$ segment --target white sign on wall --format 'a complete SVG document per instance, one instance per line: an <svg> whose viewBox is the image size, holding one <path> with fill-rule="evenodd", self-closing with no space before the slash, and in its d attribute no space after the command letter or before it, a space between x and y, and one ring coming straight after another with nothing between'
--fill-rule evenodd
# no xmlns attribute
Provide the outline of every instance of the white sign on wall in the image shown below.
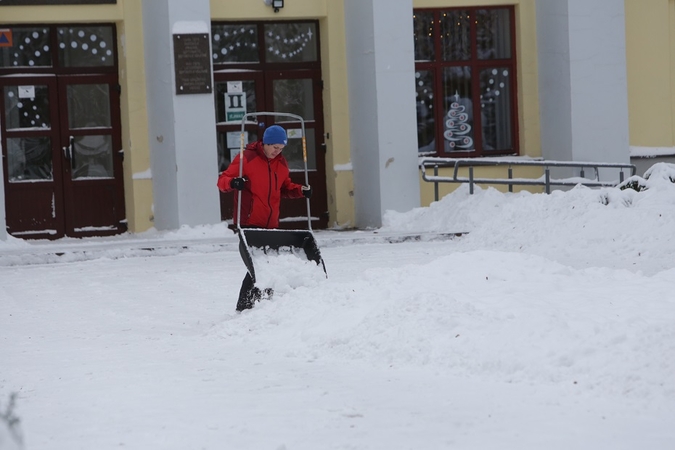
<svg viewBox="0 0 675 450"><path fill-rule="evenodd" d="M242 91L242 81L228 81L227 84L227 92L232 93L241 93Z"/></svg>
<svg viewBox="0 0 675 450"><path fill-rule="evenodd" d="M35 86L18 86L18 97L21 98L35 98Z"/></svg>
<svg viewBox="0 0 675 450"><path fill-rule="evenodd" d="M288 129L287 132L287 137L290 139L298 139L302 138L302 130L303 129L300 128L296 129Z"/></svg>

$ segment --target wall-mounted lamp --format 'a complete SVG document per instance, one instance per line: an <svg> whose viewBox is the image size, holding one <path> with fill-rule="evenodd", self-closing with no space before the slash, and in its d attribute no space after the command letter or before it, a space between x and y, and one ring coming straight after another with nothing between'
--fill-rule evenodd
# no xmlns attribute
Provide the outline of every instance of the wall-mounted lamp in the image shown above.
<svg viewBox="0 0 675 450"><path fill-rule="evenodd" d="M275 13L279 12L280 9L284 7L284 0L264 0L264 3L269 6L273 7Z"/></svg>

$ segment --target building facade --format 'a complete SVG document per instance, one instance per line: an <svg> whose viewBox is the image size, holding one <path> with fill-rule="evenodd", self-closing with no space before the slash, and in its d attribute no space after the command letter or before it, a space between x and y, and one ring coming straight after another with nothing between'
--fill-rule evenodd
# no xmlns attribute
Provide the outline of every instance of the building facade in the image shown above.
<svg viewBox="0 0 675 450"><path fill-rule="evenodd" d="M645 164L675 155L674 70L675 0L656 0L646 5L638 0L397 0L3 0L0 4L0 127L3 168L0 174L0 234L26 238L85 237L217 223L232 217L232 197L217 191L215 180L245 143L255 140L274 122L287 129L290 140L285 152L295 181L304 183L305 175L315 190L311 202L313 228L379 227L385 210L406 211L433 202L433 187L421 180L418 165L419 155L455 158L518 157L573 161ZM303 202L282 203L282 227L297 228L307 221ZM280 112L302 117L302 121L274 115L252 114Z"/></svg>

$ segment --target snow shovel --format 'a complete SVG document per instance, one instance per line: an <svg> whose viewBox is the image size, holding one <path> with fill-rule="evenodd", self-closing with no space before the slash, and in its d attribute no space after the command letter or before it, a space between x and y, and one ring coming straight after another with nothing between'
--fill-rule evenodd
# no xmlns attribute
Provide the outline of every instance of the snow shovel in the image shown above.
<svg viewBox="0 0 675 450"><path fill-rule="evenodd" d="M237 233L239 237L239 252L255 285L256 277L251 248L261 248L265 253L269 250L277 251L287 249L294 253L304 253L308 261L314 261L317 265L321 265L327 277L325 265L312 232L310 206L310 200L306 199L307 210L308 230L289 230L254 228L242 228L240 224L241 210L241 191L238 191L237 224ZM248 117L269 116L281 116L296 119L301 123L303 157L305 180L305 185L308 185L308 177L306 143L304 121L301 116L287 113L260 112L245 114L242 119L240 145L239 177L243 177L244 126Z"/></svg>

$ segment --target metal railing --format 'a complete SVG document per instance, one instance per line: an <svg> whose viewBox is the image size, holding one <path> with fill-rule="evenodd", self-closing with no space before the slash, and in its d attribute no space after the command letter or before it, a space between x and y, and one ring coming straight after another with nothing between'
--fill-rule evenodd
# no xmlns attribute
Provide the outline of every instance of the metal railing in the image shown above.
<svg viewBox="0 0 675 450"><path fill-rule="evenodd" d="M546 194L550 194L551 186L575 186L579 184L590 187L613 187L624 181L624 170L630 170L630 176L636 175L636 166L631 164L600 163L594 162L577 162L534 160L459 158L420 157L419 166L422 172L423 181L434 183L435 202L439 200L439 183L469 183L471 195L476 184L508 185L509 192L513 192L513 186L544 186ZM475 178L474 173L474 167L491 167L506 166L508 170L507 178ZM544 168L544 174L538 178L513 178L513 166L532 166ZM551 178L551 168L580 168L579 177L572 177L557 179ZM600 181L599 173L600 169L619 169L619 181ZM441 167L454 167L453 177L438 176L438 170ZM468 167L469 177L458 176L458 172L461 167ZM585 178L586 169L594 172L594 178ZM433 175L427 175L427 168L433 168Z"/></svg>

